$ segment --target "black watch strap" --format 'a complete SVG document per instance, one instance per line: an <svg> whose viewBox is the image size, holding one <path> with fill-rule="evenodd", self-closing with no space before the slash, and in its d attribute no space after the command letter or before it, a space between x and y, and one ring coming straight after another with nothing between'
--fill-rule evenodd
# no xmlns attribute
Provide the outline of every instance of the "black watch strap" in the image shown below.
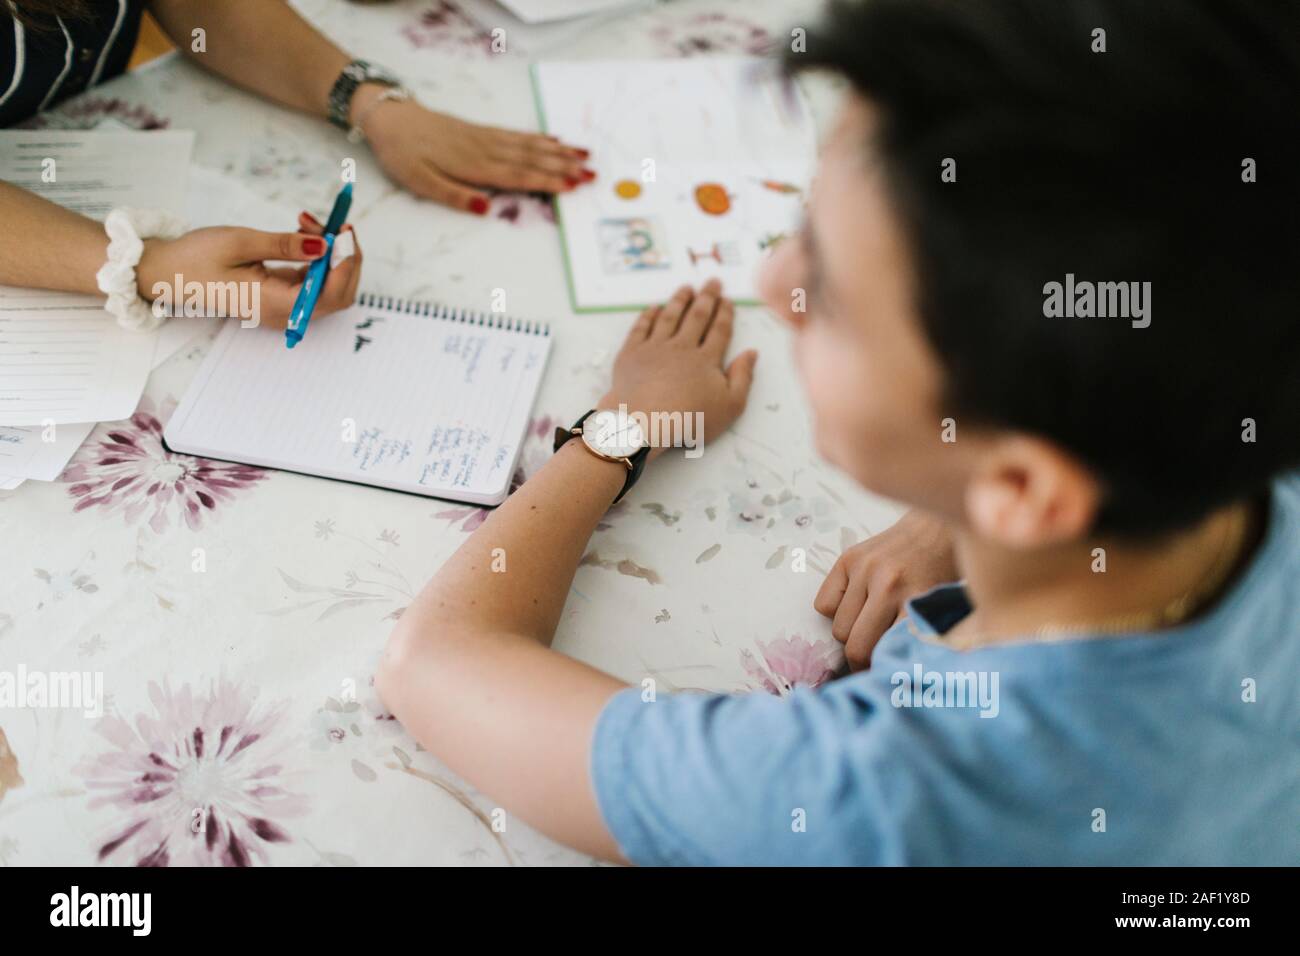
<svg viewBox="0 0 1300 956"><path fill-rule="evenodd" d="M613 503L618 503L627 493L641 476L648 458L649 446L644 446L626 460L631 464L623 487ZM578 419L570 429L556 427L553 452L558 452L562 446L572 439L579 438L582 427L587 418L594 414L598 410L593 408Z"/></svg>

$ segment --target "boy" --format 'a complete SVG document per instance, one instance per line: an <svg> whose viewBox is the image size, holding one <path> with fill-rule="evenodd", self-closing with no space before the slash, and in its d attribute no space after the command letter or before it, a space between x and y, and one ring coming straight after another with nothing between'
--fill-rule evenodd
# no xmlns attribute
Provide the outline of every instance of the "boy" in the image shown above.
<svg viewBox="0 0 1300 956"><path fill-rule="evenodd" d="M858 672L788 698L691 694L643 702L638 690L547 649L588 536L610 503L663 449L640 450L636 429L569 440L440 570L394 631L377 679L391 710L429 750L509 810L557 839L603 858L641 863L1061 863L1222 864L1295 863L1300 802L1300 597L1300 487L1283 473L1300 465L1300 344L1294 104L1300 100L1300 31L1293 4L882 0L865 6L838 4L792 65L837 69L853 88L826 146L800 239L781 245L763 277L767 304L788 319L822 454L871 489L917 508L894 529L843 555L815 599ZM703 413L707 441L741 413L757 355L747 351L724 366L734 309L713 284L645 312L633 325L599 409ZM488 573L494 547L509 553L509 575ZM807 315L790 307L807 290Z"/></svg>

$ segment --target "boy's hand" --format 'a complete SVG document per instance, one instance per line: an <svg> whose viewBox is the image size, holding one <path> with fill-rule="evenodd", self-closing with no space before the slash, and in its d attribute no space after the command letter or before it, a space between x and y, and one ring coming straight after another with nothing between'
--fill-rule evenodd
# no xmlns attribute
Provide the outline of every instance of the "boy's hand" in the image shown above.
<svg viewBox="0 0 1300 956"><path fill-rule="evenodd" d="M747 349L723 368L723 359L732 337L735 304L721 296L721 283L712 279L696 293L688 285L681 288L663 305L646 309L634 323L614 363L611 388L596 407L615 410L623 403L628 411L646 414L680 412L684 416L702 412L705 443L717 437L740 415L745 406L758 353ZM664 448L653 448L649 456L656 457ZM683 436L675 434L673 444L679 444Z"/></svg>
<svg viewBox="0 0 1300 956"><path fill-rule="evenodd" d="M833 566L812 604L819 613L833 618L832 635L845 645L845 655L852 671L863 669L869 664L875 644L899 616L905 601L935 586L958 579L951 538L945 523L914 509L884 531L846 550Z"/></svg>

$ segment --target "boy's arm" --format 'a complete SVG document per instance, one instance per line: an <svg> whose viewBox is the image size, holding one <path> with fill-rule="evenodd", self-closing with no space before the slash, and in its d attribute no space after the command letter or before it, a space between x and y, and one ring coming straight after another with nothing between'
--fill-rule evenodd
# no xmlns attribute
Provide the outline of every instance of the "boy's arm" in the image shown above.
<svg viewBox="0 0 1300 956"><path fill-rule="evenodd" d="M620 859L618 848L602 820L589 779L589 749L596 718L609 698L625 684L549 649L576 569L592 531L624 484L625 466L597 459L575 440L568 443L481 526L444 565L403 615L384 654L375 682L385 703L425 748L509 811L559 841L605 859ZM757 353L747 352L722 369L735 310L712 284L695 296L683 289L663 307L645 311L634 325L615 364L613 387L599 406L644 411L703 412L706 440L727 427L743 409Z"/></svg>
<svg viewBox="0 0 1300 956"><path fill-rule="evenodd" d="M548 649L581 554L593 529L623 484L625 467L600 460L572 441L489 517L449 560L404 613L389 642L377 676L377 687L387 706L425 748L508 810L560 841L604 859L619 859L617 847L603 826L587 777L588 744L597 714L623 683L586 665ZM507 570L493 573L497 548Z"/></svg>

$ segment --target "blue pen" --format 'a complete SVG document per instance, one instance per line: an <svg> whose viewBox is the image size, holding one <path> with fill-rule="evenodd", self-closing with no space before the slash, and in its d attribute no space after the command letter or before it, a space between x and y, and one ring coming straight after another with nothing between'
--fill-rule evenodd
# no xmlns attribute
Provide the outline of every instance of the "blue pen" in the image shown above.
<svg viewBox="0 0 1300 956"><path fill-rule="evenodd" d="M301 289L295 301L286 330L286 347L292 349L304 336L312 314L329 273L334 241L345 222L350 208L353 189L350 181L340 189L325 227L326 251L309 266Z"/></svg>

